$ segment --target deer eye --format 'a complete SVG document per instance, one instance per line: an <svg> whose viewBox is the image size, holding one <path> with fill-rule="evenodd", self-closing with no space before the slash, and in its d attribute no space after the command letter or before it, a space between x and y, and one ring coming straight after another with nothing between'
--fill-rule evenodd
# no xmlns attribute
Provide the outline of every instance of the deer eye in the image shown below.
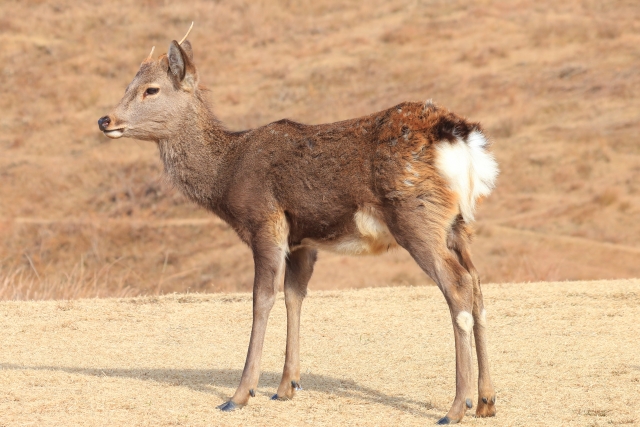
<svg viewBox="0 0 640 427"><path fill-rule="evenodd" d="M159 88L152 87L148 87L145 92L145 96L148 95L154 95L158 93L159 92Z"/></svg>

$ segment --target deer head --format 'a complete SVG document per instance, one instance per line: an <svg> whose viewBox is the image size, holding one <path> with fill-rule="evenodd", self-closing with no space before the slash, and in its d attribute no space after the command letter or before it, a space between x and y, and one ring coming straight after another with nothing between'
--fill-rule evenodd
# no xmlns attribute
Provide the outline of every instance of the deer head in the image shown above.
<svg viewBox="0 0 640 427"><path fill-rule="evenodd" d="M141 65L139 70L130 84L126 88L124 96L112 112L98 120L99 129L110 138L130 137L135 139L156 141L167 138L179 131L181 123L190 116L191 111L198 88L198 75L193 60L193 52L190 42L186 39L193 26L193 22L187 33L180 42L173 40L169 46L168 53L155 59L152 58L153 50Z"/></svg>

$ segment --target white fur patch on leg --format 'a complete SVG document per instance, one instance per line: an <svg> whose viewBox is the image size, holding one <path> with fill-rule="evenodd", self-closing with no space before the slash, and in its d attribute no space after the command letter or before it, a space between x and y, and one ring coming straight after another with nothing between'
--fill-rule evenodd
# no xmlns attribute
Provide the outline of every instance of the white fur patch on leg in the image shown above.
<svg viewBox="0 0 640 427"><path fill-rule="evenodd" d="M456 321L458 325L464 332L469 333L471 332L474 324L473 318L472 314L466 311L460 311L457 317Z"/></svg>
<svg viewBox="0 0 640 427"><path fill-rule="evenodd" d="M479 317L478 322L479 325L484 327L486 324L486 310L483 308L481 312Z"/></svg>

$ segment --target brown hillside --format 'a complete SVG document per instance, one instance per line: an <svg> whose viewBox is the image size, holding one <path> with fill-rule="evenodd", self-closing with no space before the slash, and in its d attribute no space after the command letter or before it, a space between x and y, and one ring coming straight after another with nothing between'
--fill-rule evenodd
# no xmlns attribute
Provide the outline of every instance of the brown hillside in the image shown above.
<svg viewBox="0 0 640 427"><path fill-rule="evenodd" d="M486 125L502 170L495 193L480 206L474 258L486 282L640 277L640 197L640 102L640 9L635 1L495 1L470 4L462 1L400 1L344 2L329 0L300 1L193 1L187 6L164 1L57 2L3 1L0 16L0 298L63 298L99 295L132 295L192 291L248 290L252 282L251 255L227 226L189 203L162 180L157 150L152 144L131 140L108 141L98 130L96 121L114 106L152 46L164 53L171 39L180 39L193 19L197 22L190 38L203 83L208 86L218 117L232 129L253 128L284 117L307 123L329 122L368 114L406 100L431 100ZM427 283L425 277L402 250L376 259L322 255L310 287L317 289Z"/></svg>

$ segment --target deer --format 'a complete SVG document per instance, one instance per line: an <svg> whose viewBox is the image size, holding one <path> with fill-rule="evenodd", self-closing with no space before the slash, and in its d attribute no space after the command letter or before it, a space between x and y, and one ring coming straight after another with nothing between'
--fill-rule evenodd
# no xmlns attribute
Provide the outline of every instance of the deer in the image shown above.
<svg viewBox="0 0 640 427"><path fill-rule="evenodd" d="M283 285L287 323L285 359L281 380L272 400L291 400L300 388L300 312L320 249L350 255L377 255L397 247L404 248L440 289L448 305L454 329L456 377L455 396L450 409L436 424L452 424L461 421L472 406L472 341L474 337L478 367L478 397L475 415L482 418L496 415L496 396L489 372L485 310L478 272L471 259L470 247L476 202L492 193L499 170L482 127L432 102L406 102L367 116L328 124L308 125L284 119L254 129L230 132L215 116L200 81L191 43L187 39L193 23L184 38L170 42L167 53L154 58L152 48L114 110L98 120L99 129L112 140L123 137L156 142L167 179L193 202L223 219L252 250L255 272L253 287L253 318L247 354L239 385L231 398L216 408L228 412L247 405L258 386L261 358L267 322L279 288Z"/></svg>

